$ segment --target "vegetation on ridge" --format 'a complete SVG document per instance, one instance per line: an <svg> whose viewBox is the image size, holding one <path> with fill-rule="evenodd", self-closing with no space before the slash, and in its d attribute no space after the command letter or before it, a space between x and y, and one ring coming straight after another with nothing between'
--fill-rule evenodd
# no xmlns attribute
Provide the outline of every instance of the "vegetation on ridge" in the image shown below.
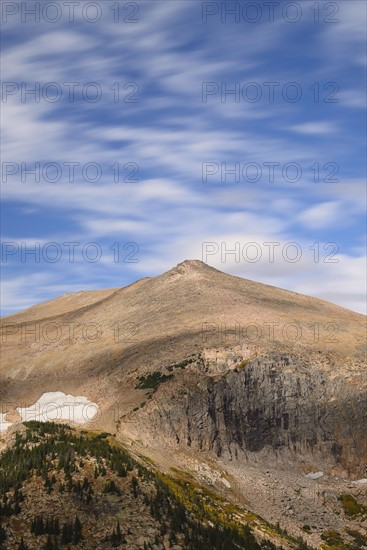
<svg viewBox="0 0 367 550"><path fill-rule="evenodd" d="M158 371L155 372L149 374L146 376L141 376L138 378L139 382L136 386L136 389L153 389L154 392L158 389L159 385L173 378L173 374L165 375Z"/></svg>
<svg viewBox="0 0 367 550"><path fill-rule="evenodd" d="M38 548L52 550L69 546L83 548L113 548L142 537L145 549L162 548L166 544L189 550L211 549L216 550L259 549L275 550L276 546L270 541L258 541L248 524L243 524L227 514L204 490L188 491L188 484L155 472L137 461L112 438L105 433L97 435L84 431L80 432L65 424L31 422L25 422L26 432L16 434L14 445L3 452L0 458L0 513L3 525L0 531L0 543L5 548ZM146 521L151 526L144 532Z"/></svg>

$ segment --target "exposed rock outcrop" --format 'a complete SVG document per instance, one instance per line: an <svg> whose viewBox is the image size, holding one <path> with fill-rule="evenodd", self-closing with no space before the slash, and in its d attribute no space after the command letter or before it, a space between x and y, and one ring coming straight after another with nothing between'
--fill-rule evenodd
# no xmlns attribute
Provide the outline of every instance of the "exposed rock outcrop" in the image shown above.
<svg viewBox="0 0 367 550"><path fill-rule="evenodd" d="M342 472L349 477L360 478L365 475L366 437L367 401L360 374L346 376L342 369L335 364L332 370L313 368L312 363L285 355L271 355L240 363L237 369L231 363L223 377L203 377L198 384L188 384L190 389L175 393L174 401L163 399L157 407L152 406L151 419L157 428L170 435L172 440L189 446L195 450L213 451L216 455L234 459L238 457L242 459L249 458L256 461L272 459L283 465L291 462L312 463L330 471ZM222 371L220 366L215 373Z"/></svg>

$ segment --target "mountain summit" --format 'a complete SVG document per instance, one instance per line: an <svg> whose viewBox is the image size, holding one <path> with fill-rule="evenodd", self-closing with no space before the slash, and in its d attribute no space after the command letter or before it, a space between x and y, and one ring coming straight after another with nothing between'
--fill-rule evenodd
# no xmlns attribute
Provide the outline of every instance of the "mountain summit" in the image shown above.
<svg viewBox="0 0 367 550"><path fill-rule="evenodd" d="M196 259L190 260L187 259L182 262L179 263L174 269L182 268L188 271L195 270L200 270L215 269L213 268L212 268L207 264L201 261Z"/></svg>
<svg viewBox="0 0 367 550"><path fill-rule="evenodd" d="M215 271L219 271L205 263L200 260L186 260L181 262L167 273L174 272L178 272L182 274L200 273L204 274L205 273L209 273Z"/></svg>

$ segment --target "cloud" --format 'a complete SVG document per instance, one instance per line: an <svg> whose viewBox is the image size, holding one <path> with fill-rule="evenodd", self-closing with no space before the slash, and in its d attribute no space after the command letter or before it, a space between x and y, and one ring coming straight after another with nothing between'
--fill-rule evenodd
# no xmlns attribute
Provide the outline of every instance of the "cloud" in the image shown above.
<svg viewBox="0 0 367 550"><path fill-rule="evenodd" d="M298 216L298 220L305 225L312 228L322 228L337 224L340 225L344 219L343 212L343 207L341 203L337 201L331 201L312 206L312 207L305 210Z"/></svg>
<svg viewBox="0 0 367 550"><path fill-rule="evenodd" d="M337 20L337 22L325 24L322 37L322 54L327 56L333 64L345 64L346 62L357 65L366 65L366 51L365 47L366 37L366 26L367 8L366 3L358 0L349 0L351 1L325 5L324 11L330 13L330 9L338 12L330 18Z"/></svg>
<svg viewBox="0 0 367 550"><path fill-rule="evenodd" d="M363 90L358 90L359 47L363 39L361 8L354 2L340 3L340 24L315 24L312 28L316 52L303 47L310 27L302 20L296 26L279 18L273 24L222 24L220 20L202 24L200 3L171 2L143 2L137 24L115 24L107 6L102 22L90 25L77 16L73 25L64 18L57 24L8 25L12 36L4 51L5 80L32 85L55 81L61 83L64 93L61 102L23 100L20 93L10 96L3 106L3 160L33 167L35 162L98 162L104 175L95 185L82 178L80 169L73 183L69 182L65 169L59 182L21 180L19 172L2 185L3 200L12 207L10 235L26 235L27 241L97 241L106 252L98 264L60 262L57 266L10 261L6 266L4 305L8 312L69 290L125 285L138 277L160 273L187 257L199 257L204 240L232 243L234 239L301 243L307 249L326 230L335 231L345 219L349 230L343 261L360 268L354 257L362 257L359 217L363 210L364 180L355 163L361 156L356 145L360 137L351 109L363 106ZM310 250L302 261L293 266L286 262L228 265L232 272L307 293L327 292L319 283L330 276L325 267L313 264ZM274 103L267 102L265 93L258 103L223 101L220 94L204 105L202 101L202 82L209 81L228 84L252 82L277 82L280 92L284 82L297 80L303 91L302 101L288 104L279 92ZM222 177L219 168L215 178L202 182L202 162L226 163L225 168L256 161L263 169L263 179L252 183L241 177L239 183ZM309 86L316 82L337 81L340 85L340 103L333 105L311 103ZM338 302L338 280L340 285L340 300L355 307L360 286L348 271L353 287L344 287L345 270L335 267L332 295ZM140 247L138 265L116 264L109 247L115 242L136 241ZM110 85L118 81L121 90L128 81L139 84L139 103L114 102ZM139 165L138 182L115 181L111 166L117 162L122 166L132 161ZM95 105L80 97L82 84L98 81L104 96ZM292 183L282 177L282 167L290 161L302 165L302 180ZM338 161L340 182L325 184L324 164ZM80 82L76 102L68 102L64 82ZM280 163L274 182L267 180L266 162ZM319 161L321 180L316 184L309 166ZM303 11L312 16L307 2ZM301 49L295 48L295 34ZM313 240L306 243L305 233ZM309 139L319 135L323 140Z"/></svg>
<svg viewBox="0 0 367 550"><path fill-rule="evenodd" d="M361 89L352 89L348 90L340 90L340 100L342 105L353 108L359 108L366 109L366 105L367 101L366 99L365 90Z"/></svg>
<svg viewBox="0 0 367 550"><path fill-rule="evenodd" d="M2 281L0 290L2 309L2 314L5 315L28 308L36 304L51 298L56 297L69 291L74 292L86 289L83 283L73 284L57 284L54 276L54 283L50 283L50 277L47 273L35 272L29 275L14 277Z"/></svg>
<svg viewBox="0 0 367 550"><path fill-rule="evenodd" d="M338 132L337 126L333 123L327 122L317 121L315 122L309 122L296 125L289 127L289 129L295 132L307 135L321 135L334 134Z"/></svg>

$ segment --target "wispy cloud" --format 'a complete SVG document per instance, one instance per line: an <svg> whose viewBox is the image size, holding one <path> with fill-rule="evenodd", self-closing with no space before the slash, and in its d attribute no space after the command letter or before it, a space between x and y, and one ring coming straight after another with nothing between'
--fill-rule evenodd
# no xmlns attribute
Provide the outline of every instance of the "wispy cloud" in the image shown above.
<svg viewBox="0 0 367 550"><path fill-rule="evenodd" d="M309 3L300 3L305 17L294 25L279 17L273 22L223 24L219 19L202 24L201 2L140 2L138 24L115 24L105 2L102 21L91 25L82 20L77 9L74 24L64 17L56 24L15 24L13 19L5 27L4 80L32 88L38 82L42 90L38 102L29 94L24 101L20 88L3 103L3 161L18 164L18 172L2 184L2 197L10 212L4 227L9 241L37 242L95 241L106 251L115 241L139 243L139 264L115 264L111 250L96 265L84 261L79 255L75 263L22 262L16 254L4 265L3 306L6 313L66 291L125 284L139 276L156 274L187 257L200 257L202 242L209 241L232 243L233 239L288 242L297 241L306 249L314 242L337 241L343 253L337 266L315 265L310 250L296 267L280 259L275 265L264 261L240 267L236 262L221 266L224 270L317 295L328 293L326 280L332 278L330 299L358 310L361 306L356 296L363 292L359 275L353 275L350 268L362 269L364 173L360 108L364 107L364 91L357 86L361 80L363 2L340 2L339 24L310 23ZM21 162L31 171L36 163L56 162L65 167L59 180L53 183L41 176L37 183L30 172L24 182L21 177ZM112 165L131 163L138 165L137 182L116 181ZM84 164L96 161L102 170L101 180L93 184L81 175ZM46 101L42 94L44 84L58 82L63 92L59 101ZM94 103L83 99L83 87L93 81L103 90L100 100ZM138 103L124 103L124 85L130 82L136 84ZM287 84L296 81L302 92L299 102L287 100ZM258 164L262 173L259 181L244 178L247 163ZM219 168L215 178L202 179L203 162L213 162ZM249 101L243 91L249 83L255 83L261 93L257 102ZM204 82L215 82L219 91L203 103L202 88ZM338 103L324 103L331 91L326 83L336 82ZM70 182L64 163L79 162L74 182ZM303 171L299 181L292 180L288 164L296 163ZM67 83L77 83L74 102L69 99ZM241 91L239 98L221 93L238 85ZM239 164L240 179L224 173ZM274 179L269 180L269 163L276 163ZM274 101L269 100L269 82L274 85ZM114 101L117 82L121 93L120 101ZM314 46L304 48L311 31ZM327 14L320 2L320 15ZM346 286L345 275L353 284Z"/></svg>
<svg viewBox="0 0 367 550"><path fill-rule="evenodd" d="M309 122L296 125L289 127L290 130L299 133L309 135L323 135L334 134L338 132L337 126L331 122L315 121L317 122Z"/></svg>

